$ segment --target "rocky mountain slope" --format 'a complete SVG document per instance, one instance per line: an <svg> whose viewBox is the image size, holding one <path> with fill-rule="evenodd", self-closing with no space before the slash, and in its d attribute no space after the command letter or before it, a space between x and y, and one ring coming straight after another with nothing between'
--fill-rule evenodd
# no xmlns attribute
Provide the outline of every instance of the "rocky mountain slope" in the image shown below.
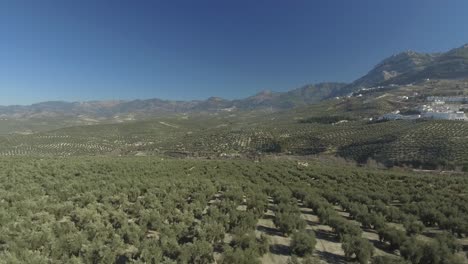
<svg viewBox="0 0 468 264"><path fill-rule="evenodd" d="M341 91L343 95L361 88L366 88L392 84L401 85L419 82L425 79L455 79L468 78L468 44L461 47L456 48L444 53L419 53L412 51L403 52L385 59L374 67L369 73L358 79L350 84Z"/></svg>
<svg viewBox="0 0 468 264"><path fill-rule="evenodd" d="M381 86L387 86L391 84L401 85L419 82L426 79L459 79L468 78L468 44L444 53L419 53L412 51L403 52L385 59L372 69L369 73L350 84L329 82L306 86L286 92L263 91L257 94L243 99L229 100L217 97L211 97L206 100L178 101L155 99L124 101L59 102L46 102L25 106L0 106L0 118L33 118L76 117L83 116L91 118L112 118L126 116L139 117L163 115L170 113L186 113L223 112L260 110L277 111L313 104L326 99L349 94L360 89Z"/></svg>

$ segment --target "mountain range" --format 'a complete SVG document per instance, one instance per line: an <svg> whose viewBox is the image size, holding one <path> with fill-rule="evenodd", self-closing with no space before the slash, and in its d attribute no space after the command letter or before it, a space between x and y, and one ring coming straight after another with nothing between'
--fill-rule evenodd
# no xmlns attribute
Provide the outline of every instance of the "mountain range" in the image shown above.
<svg viewBox="0 0 468 264"><path fill-rule="evenodd" d="M243 99L229 100L217 97L211 97L206 100L178 101L155 99L124 101L100 101L74 102L52 101L39 103L26 106L0 106L0 117L7 118L33 118L88 115L89 116L107 118L117 115L125 115L129 114L138 115L154 115L171 113L200 112L209 112L224 111L228 112L238 110L254 110L263 109L280 110L315 103L338 93L347 84L343 83L322 83L314 85L309 85L287 92L281 92L263 91L257 94Z"/></svg>
<svg viewBox="0 0 468 264"><path fill-rule="evenodd" d="M355 91L360 88L365 88L388 85L390 84L403 85L420 82L426 79L459 79L468 78L468 43L461 47L456 48L444 53L420 53L412 51L408 51L397 54L385 59L375 66L372 70L362 77L353 82L341 90L343 94Z"/></svg>
<svg viewBox="0 0 468 264"><path fill-rule="evenodd" d="M55 101L39 103L27 106L0 106L0 118L28 118L80 116L84 115L99 118L109 118L118 115L154 115L171 113L232 111L241 110L283 110L316 103L333 97L346 95L362 88L366 88L389 85L402 85L419 82L428 79L459 79L468 78L468 44L444 53L421 53L410 51L399 53L383 60L365 75L350 84L333 82L308 85L286 92L275 92L266 90L252 96L243 99L229 100L217 97L212 97L205 100L178 101L155 99L124 101L104 101L70 102Z"/></svg>

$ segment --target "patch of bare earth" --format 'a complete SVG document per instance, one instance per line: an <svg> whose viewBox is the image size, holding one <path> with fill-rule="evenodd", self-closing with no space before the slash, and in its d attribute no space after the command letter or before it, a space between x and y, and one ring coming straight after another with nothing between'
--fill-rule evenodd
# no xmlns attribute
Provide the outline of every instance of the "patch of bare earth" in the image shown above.
<svg viewBox="0 0 468 264"><path fill-rule="evenodd" d="M303 207L299 204L301 212L301 218L307 222L306 230L313 230L316 235L317 242L314 255L318 256L323 263L346 263L341 245L332 231L331 227L325 225L321 225L317 216L313 214L311 209ZM266 254L261 258L261 262L266 264L273 263L271 264L287 263L287 262L291 255L290 248L291 238L283 236L275 226L273 220L275 216L273 211L274 205L270 199L269 204L269 209L258 222L256 231L258 236L262 234L268 237L270 244L270 252Z"/></svg>
<svg viewBox="0 0 468 264"><path fill-rule="evenodd" d="M315 231L317 243L315 249L315 254L320 258L322 262L327 263L346 263L343 249L342 249L341 244L337 239L330 226L320 224L318 216L313 213L313 210L305 207L300 207L301 213L301 217L306 221L307 225L306 229Z"/></svg>
<svg viewBox="0 0 468 264"><path fill-rule="evenodd" d="M264 235L268 238L270 246L270 252L262 256L261 263L270 264L280 264L287 263L290 256L290 238L283 236L275 226L273 221L275 214L273 211L274 205L270 199L268 211L264 214L263 218L259 219L257 224L256 231L257 236Z"/></svg>

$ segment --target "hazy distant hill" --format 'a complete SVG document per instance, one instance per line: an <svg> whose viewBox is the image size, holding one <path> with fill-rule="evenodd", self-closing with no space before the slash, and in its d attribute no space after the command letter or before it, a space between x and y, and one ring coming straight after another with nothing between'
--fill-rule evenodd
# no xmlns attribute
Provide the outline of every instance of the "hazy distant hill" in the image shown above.
<svg viewBox="0 0 468 264"><path fill-rule="evenodd" d="M73 117L83 116L87 118L112 118L124 116L141 117L163 115L170 113L183 113L190 112L194 113L245 110L284 110L316 103L326 99L348 94L362 88L376 87L381 85L398 84L396 85L415 83L428 79L455 79L468 78L468 44L444 53L435 53L431 54L409 51L400 53L385 59L376 66L366 75L349 84L332 82L309 85L286 92L263 91L255 95L243 99L229 100L217 97L211 97L206 100L178 101L155 99L124 101L60 102L46 102L25 106L0 106L0 118L28 118Z"/></svg>
<svg viewBox="0 0 468 264"><path fill-rule="evenodd" d="M324 99L331 97L340 92L342 88L347 85L344 83L322 83L314 85L309 85L283 93L279 93L268 91L263 91L255 95L242 100L233 101L234 106L240 109L254 109L271 107L275 109L287 109L319 102Z"/></svg>
<svg viewBox="0 0 468 264"><path fill-rule="evenodd" d="M0 106L0 117L19 118L29 118L33 117L38 118L62 116L74 116L85 115L93 117L99 117L108 118L118 115L125 115L129 114L140 115L154 115L172 113L195 112L208 112L242 110L251 110L266 109L283 110L318 102L339 92L342 87L347 85L343 83L322 83L315 85L309 85L287 92L276 92L264 91L248 98L236 100L228 100L217 97L211 97L206 100L178 101L155 99L124 101L101 101L79 102L64 102L58 101L44 102L27 106Z"/></svg>

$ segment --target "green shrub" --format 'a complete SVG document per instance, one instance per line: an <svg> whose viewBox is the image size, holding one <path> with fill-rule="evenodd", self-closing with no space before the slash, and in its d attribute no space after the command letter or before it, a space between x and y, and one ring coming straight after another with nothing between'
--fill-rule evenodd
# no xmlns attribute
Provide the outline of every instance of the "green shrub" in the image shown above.
<svg viewBox="0 0 468 264"><path fill-rule="evenodd" d="M354 255L357 260L362 264L367 264L374 253L374 248L372 244L366 239L359 237L351 235L344 235L342 243L342 247L345 253L345 258L350 259Z"/></svg>
<svg viewBox="0 0 468 264"><path fill-rule="evenodd" d="M308 255L313 253L316 243L316 240L314 232L310 230L303 230L293 233L293 234L291 242L291 249L292 253L301 257Z"/></svg>

